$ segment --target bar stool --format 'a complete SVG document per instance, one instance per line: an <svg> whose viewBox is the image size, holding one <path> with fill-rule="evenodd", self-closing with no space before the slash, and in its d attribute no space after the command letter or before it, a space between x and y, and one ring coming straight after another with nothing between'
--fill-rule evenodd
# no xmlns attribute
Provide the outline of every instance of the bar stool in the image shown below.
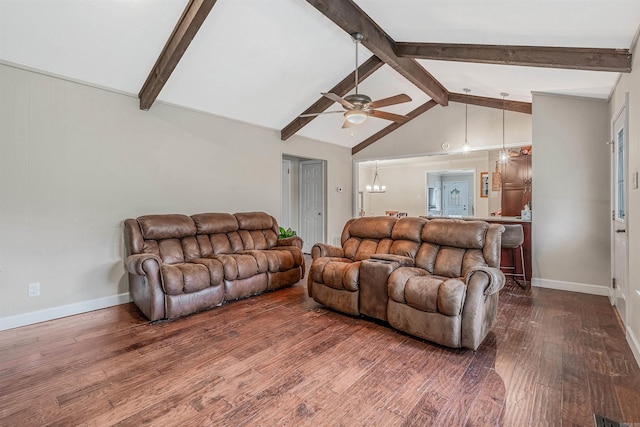
<svg viewBox="0 0 640 427"><path fill-rule="evenodd" d="M504 249L510 249L512 260L511 266L501 266L501 270L513 270L512 273L503 272L506 276L510 276L514 277L514 281L521 287L526 288L526 280L523 249L524 237L524 232L521 224L503 224L505 230L502 235L501 246ZM516 251L519 247L522 273L517 273L516 262ZM522 278L523 283L519 283L518 277Z"/></svg>

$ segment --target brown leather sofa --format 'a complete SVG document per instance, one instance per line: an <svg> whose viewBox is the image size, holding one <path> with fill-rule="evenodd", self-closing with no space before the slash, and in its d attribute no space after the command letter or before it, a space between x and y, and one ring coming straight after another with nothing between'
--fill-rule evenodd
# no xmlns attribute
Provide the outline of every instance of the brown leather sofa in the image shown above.
<svg viewBox="0 0 640 427"><path fill-rule="evenodd" d="M497 315L498 292L504 285L505 277L499 269L501 236L504 226L480 221L467 221L451 219L396 218L386 216L351 219L346 223L341 238L342 248L319 243L312 248L312 263L308 278L308 293L315 301L343 313L367 316L388 322L392 327L412 335L450 347L464 347L476 350L490 330Z"/></svg>
<svg viewBox="0 0 640 427"><path fill-rule="evenodd" d="M227 301L234 300L296 284L304 275L304 259L302 253L302 240L298 237L278 239L279 227L274 217L262 212L243 213L204 213L190 216L178 214L150 215L125 220L124 227L126 253L125 266L129 274L129 285L131 298L141 311L152 321L179 317L220 305Z"/></svg>

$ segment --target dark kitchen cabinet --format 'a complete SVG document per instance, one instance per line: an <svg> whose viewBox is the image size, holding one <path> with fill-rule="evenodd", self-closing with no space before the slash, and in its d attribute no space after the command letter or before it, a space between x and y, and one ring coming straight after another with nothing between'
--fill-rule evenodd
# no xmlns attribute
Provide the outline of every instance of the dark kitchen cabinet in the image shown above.
<svg viewBox="0 0 640 427"><path fill-rule="evenodd" d="M503 166L502 175L502 216L520 216L521 212L525 205L531 202L532 175L531 171L532 155L519 155L517 156L510 156L508 162Z"/></svg>

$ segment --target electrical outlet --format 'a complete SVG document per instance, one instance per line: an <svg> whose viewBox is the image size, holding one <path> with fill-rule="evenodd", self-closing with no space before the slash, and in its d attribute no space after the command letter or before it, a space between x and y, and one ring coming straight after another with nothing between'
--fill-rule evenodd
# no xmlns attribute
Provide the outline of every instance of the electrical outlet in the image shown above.
<svg viewBox="0 0 640 427"><path fill-rule="evenodd" d="M28 294L29 298L39 296L40 294L40 284L41 283L37 282L36 283L32 283L28 284Z"/></svg>

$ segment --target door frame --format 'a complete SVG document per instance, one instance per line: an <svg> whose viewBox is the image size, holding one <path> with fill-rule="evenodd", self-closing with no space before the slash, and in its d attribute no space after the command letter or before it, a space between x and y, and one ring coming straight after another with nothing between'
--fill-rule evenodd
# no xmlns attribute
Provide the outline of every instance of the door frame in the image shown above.
<svg viewBox="0 0 640 427"><path fill-rule="evenodd" d="M610 203L611 215L610 238L611 269L610 273L611 279L609 293L610 302L615 309L626 330L628 322L628 308L626 303L622 313L619 312L617 303L620 292L619 288L614 288L614 284L616 279L616 269L619 253L616 249L616 238L620 237L624 239L624 244L622 245L625 249L621 255L624 268L622 280L627 282L622 286L626 286L627 294L623 296L628 299L629 258L628 253L628 233L624 231L622 236L619 230L628 230L629 175L628 170L629 160L628 156L629 152L629 93L625 93L624 103L611 118L611 139L610 144L612 149L610 175ZM622 117L623 122L622 127L624 130L623 136L624 146L624 153L623 176L624 182L623 195L625 203L624 206L624 219L621 221L617 216L616 211L617 207L616 176L616 163L617 143L616 125Z"/></svg>

